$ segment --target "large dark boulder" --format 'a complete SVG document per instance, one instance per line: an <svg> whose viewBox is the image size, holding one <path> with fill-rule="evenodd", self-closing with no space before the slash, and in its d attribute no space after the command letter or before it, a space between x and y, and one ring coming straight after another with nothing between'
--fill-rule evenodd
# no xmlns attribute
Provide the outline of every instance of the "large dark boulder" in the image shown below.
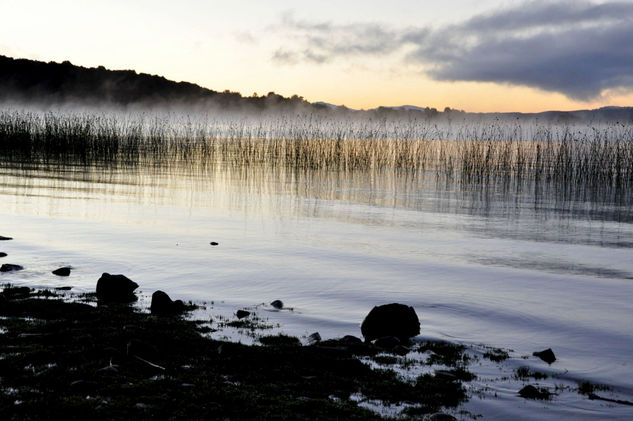
<svg viewBox="0 0 633 421"><path fill-rule="evenodd" d="M98 300L105 302L130 302L138 300L133 291L138 288L138 284L121 274L113 275L104 272L97 282L96 291Z"/></svg>
<svg viewBox="0 0 633 421"><path fill-rule="evenodd" d="M361 332L367 342L379 338L392 336L397 338L403 342L408 341L412 337L420 334L420 325L418 317L415 311L412 307L397 303L393 303L374 307L365 318L361 326Z"/></svg>
<svg viewBox="0 0 633 421"><path fill-rule="evenodd" d="M181 313L185 310L185 304L180 300L173 301L165 292L159 290L153 293L152 298L150 309L151 313L155 315L164 316L173 315Z"/></svg>

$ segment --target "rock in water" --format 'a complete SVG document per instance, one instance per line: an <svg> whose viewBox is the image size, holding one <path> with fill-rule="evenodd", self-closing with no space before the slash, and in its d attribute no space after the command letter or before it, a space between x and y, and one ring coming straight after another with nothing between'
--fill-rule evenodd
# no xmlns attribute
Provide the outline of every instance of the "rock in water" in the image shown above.
<svg viewBox="0 0 633 421"><path fill-rule="evenodd" d="M23 267L19 265L11 264L2 264L2 265L0 268L0 272L5 272L18 271L23 269Z"/></svg>
<svg viewBox="0 0 633 421"><path fill-rule="evenodd" d="M241 319L247 317L251 314L249 311L243 310L239 309L241 310L237 310L236 315L238 319Z"/></svg>
<svg viewBox="0 0 633 421"><path fill-rule="evenodd" d="M105 302L130 302L138 300L133 291L138 288L138 284L121 274L113 275L104 272L97 283L96 292L98 300Z"/></svg>
<svg viewBox="0 0 633 421"><path fill-rule="evenodd" d="M11 240L14 238L10 237L0 236L0 241L4 241Z"/></svg>
<svg viewBox="0 0 633 421"><path fill-rule="evenodd" d="M534 356L538 357L544 361L549 364L551 364L556 361L556 357L551 348L538 352L534 352L533 355Z"/></svg>
<svg viewBox="0 0 633 421"><path fill-rule="evenodd" d="M529 399L536 399L545 400L551 398L551 393L547 389L541 388L537 388L531 385L527 385L521 389L518 393L521 397Z"/></svg>
<svg viewBox="0 0 633 421"><path fill-rule="evenodd" d="M152 298L150 310L152 314L162 316L173 315L178 314L184 311L185 307L184 303L180 300L173 301L165 292L159 290L153 293Z"/></svg>
<svg viewBox="0 0 633 421"><path fill-rule="evenodd" d="M6 257L7 255L8 254L4 252L0 252L0 257Z"/></svg>
<svg viewBox="0 0 633 421"><path fill-rule="evenodd" d="M213 241L209 243L211 244L209 245L215 246L219 245L219 243L214 241Z"/></svg>
<svg viewBox="0 0 633 421"><path fill-rule="evenodd" d="M412 307L397 303L393 303L374 307L365 318L361 326L361 331L366 341L371 341L378 338L393 336L404 342L420 333L420 325L418 317L415 311Z"/></svg>
<svg viewBox="0 0 633 421"><path fill-rule="evenodd" d="M69 267L62 267L52 271L52 273L58 276L62 276L66 277L70 275L71 271L71 268Z"/></svg>
<svg viewBox="0 0 633 421"><path fill-rule="evenodd" d="M270 305L276 309L282 309L283 307L284 306L282 301L280 300L275 300L271 302Z"/></svg>

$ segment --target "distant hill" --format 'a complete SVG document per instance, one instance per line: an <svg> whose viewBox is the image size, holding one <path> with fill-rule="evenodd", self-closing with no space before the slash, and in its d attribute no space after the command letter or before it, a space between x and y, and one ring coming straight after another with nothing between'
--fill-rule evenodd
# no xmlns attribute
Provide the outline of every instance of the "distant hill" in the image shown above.
<svg viewBox="0 0 633 421"><path fill-rule="evenodd" d="M593 110L565 111L551 111L539 113L470 113L446 107L442 112L434 108L409 105L390 107L383 106L368 110L356 110L323 102L310 103L299 96L284 97L273 92L263 96L244 97L240 93L227 91L220 92L204 88L193 83L172 81L160 76L137 72L133 70L109 70L102 66L91 68L73 65L68 60L61 63L12 58L0 55L0 102L51 106L65 104L98 106L182 107L211 108L258 111L267 110L290 111L303 111L345 115L365 115L383 117L430 119L439 118L474 119L482 118L535 119L546 121L570 122L583 120L633 122L633 107L605 107Z"/></svg>
<svg viewBox="0 0 633 421"><path fill-rule="evenodd" d="M244 97L239 93L227 91L219 92L204 88L192 83L171 81L161 76L139 73L132 70L109 70L101 66L94 68L76 66L67 61L61 63L37 61L0 56L0 102L34 103L47 105L73 103L80 105L111 106L127 106L131 105L154 106L219 106L225 108L250 108L255 110L270 107L285 108L308 107L313 108L312 104L297 96L286 98L273 92L263 96Z"/></svg>

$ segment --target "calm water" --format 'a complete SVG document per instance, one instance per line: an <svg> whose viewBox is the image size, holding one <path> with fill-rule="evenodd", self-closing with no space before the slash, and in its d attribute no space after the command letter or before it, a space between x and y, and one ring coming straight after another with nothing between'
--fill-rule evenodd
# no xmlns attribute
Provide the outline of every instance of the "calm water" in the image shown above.
<svg viewBox="0 0 633 421"><path fill-rule="evenodd" d="M524 365L556 375L541 384L574 386L581 380L612 385L614 389L604 395L633 401L633 307L633 212L629 206L566 200L547 192L534 193L534 186L509 191L493 186L453 186L436 180L386 171L342 173L217 165L203 170L185 166L151 171L144 169L97 170L78 167L16 169L6 162L0 170L0 235L15 237L14 241L0 243L0 250L10 254L1 262L22 264L25 271L0 275L0 281L33 286L72 285L76 291L93 290L101 272L123 273L139 283L144 297L161 288L175 298L214 302L212 311L229 315L237 309L280 299L294 311L270 312L259 306L261 314L280 324L283 331L301 336L318 330L323 337L360 334L359 323L374 305L396 301L412 305L420 315L423 337L495 346L513 350L503 369L483 364L472 368L480 376L466 409L489 418L518 416L522 419L540 419L551 416L560 419L632 419L633 407L588 400L564 389L551 403L525 401L515 395L522 383L507 379L515 368ZM550 367L530 356L533 351L552 347L559 360ZM69 279L59 279L49 272L64 264L75 268Z"/></svg>

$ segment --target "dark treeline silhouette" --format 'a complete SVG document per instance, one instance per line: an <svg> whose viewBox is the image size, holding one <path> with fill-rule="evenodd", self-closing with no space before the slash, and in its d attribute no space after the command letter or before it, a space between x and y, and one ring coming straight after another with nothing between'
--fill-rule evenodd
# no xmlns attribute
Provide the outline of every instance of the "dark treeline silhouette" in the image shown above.
<svg viewBox="0 0 633 421"><path fill-rule="evenodd" d="M297 95L287 98L272 92L262 96L243 97L240 93L228 91L220 92L204 88L193 83L172 81L160 76L137 72L133 70L109 70L103 67L89 68L73 65L68 60L61 63L37 61L0 56L0 101L42 105L65 104L104 106L128 106L132 105L153 106L219 106L225 108L250 108L256 110L270 107L277 108L316 107Z"/></svg>

